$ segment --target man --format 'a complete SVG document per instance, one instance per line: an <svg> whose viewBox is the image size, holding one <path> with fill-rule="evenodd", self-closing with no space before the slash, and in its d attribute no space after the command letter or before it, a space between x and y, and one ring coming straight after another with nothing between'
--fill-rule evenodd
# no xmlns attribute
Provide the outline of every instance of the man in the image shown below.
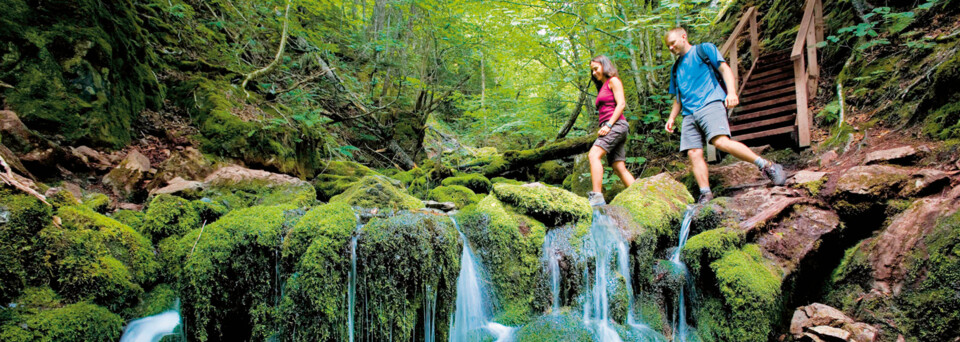
<svg viewBox="0 0 960 342"><path fill-rule="evenodd" d="M705 43L694 46L689 43L685 30L681 28L673 28L665 35L665 42L670 51L678 57L674 70L671 74L669 93L675 95L671 112L665 126L666 132L673 133L675 118L682 112L684 119L682 120L680 153L686 151L692 165L693 173L700 190L699 203L705 203L714 198L709 186L707 165L703 155L703 148L706 142L710 142L718 149L745 161L753 162L775 185L784 185L785 178L782 166L760 157L743 144L730 139L730 131L725 109L735 107L739 102L731 69L719 52L716 46L710 43ZM726 92L716 78L713 67L719 70L726 85ZM700 56L707 56L706 63ZM697 49L703 49L698 54Z"/></svg>

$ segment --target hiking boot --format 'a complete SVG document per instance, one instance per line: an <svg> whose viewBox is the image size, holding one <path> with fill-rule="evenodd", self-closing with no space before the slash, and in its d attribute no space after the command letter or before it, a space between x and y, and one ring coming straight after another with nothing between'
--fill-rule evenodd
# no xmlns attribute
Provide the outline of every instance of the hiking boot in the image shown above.
<svg viewBox="0 0 960 342"><path fill-rule="evenodd" d="M781 186L785 184L786 177L781 164L771 163L771 164L762 169L762 173L769 179L777 186Z"/></svg>
<svg viewBox="0 0 960 342"><path fill-rule="evenodd" d="M700 195L698 199L697 204L701 205L706 203L710 201L714 198L712 192L708 192Z"/></svg>
<svg viewBox="0 0 960 342"><path fill-rule="evenodd" d="M601 206L606 205L606 203L602 194L598 192L589 191L591 192L587 192L587 194L588 200L591 206Z"/></svg>

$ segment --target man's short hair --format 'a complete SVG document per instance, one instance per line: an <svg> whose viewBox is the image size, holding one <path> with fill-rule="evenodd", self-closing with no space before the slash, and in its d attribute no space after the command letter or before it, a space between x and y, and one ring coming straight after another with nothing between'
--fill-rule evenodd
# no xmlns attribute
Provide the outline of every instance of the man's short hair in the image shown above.
<svg viewBox="0 0 960 342"><path fill-rule="evenodd" d="M665 37L669 36L669 35L674 33L683 34L687 34L687 33L684 28L680 27L675 27L666 32L668 33L666 33L664 36Z"/></svg>

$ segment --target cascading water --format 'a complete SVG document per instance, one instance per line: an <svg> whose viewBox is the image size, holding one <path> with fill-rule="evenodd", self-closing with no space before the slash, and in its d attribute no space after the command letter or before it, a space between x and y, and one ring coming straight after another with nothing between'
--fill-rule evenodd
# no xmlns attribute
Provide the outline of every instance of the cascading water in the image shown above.
<svg viewBox="0 0 960 342"><path fill-rule="evenodd" d="M574 231L573 227L561 227L549 230L545 236L543 246L543 260L549 280L552 299L551 314L558 314L562 305L561 290L561 276L560 261L564 256L571 257L575 257L576 253L570 243Z"/></svg>
<svg viewBox="0 0 960 342"><path fill-rule="evenodd" d="M681 260L681 256L682 250L686 243L690 232L690 226L695 212L694 207L689 207L684 214L680 229L680 233L677 248L671 256L670 261L679 267L683 272L685 279L687 276L686 266ZM684 286L681 286L678 293L677 306L677 316L674 341L686 342L690 330L687 322L684 291Z"/></svg>
<svg viewBox="0 0 960 342"><path fill-rule="evenodd" d="M119 342L155 342L159 341L166 336L175 334L176 328L180 325L181 321L179 310L179 299L176 299L172 309L159 314L135 320L129 323L125 329Z"/></svg>
<svg viewBox="0 0 960 342"><path fill-rule="evenodd" d="M357 262L356 247L357 249L357 240L363 225L359 214L355 214L357 221L357 227L354 235L351 241L351 255L350 259L351 263L351 268L348 277L348 331L349 341L352 342L355 340L355 333L354 329L355 321L356 292L357 274L356 266Z"/></svg>
<svg viewBox="0 0 960 342"><path fill-rule="evenodd" d="M456 307L449 335L449 341L454 342L470 341L479 338L482 331L492 334L498 342L511 342L515 328L505 326L491 321L486 310L487 306L483 288L481 286L480 268L465 236L461 231L455 219L451 215L451 219L460 235L463 245L456 291Z"/></svg>
<svg viewBox="0 0 960 342"><path fill-rule="evenodd" d="M595 209L590 234L590 239L593 243L588 253L592 253L595 263L594 275L592 284L586 281L589 287L588 296L583 303L584 322L593 329L596 339L601 342L618 342L623 340L614 328L612 319L609 315L610 299L608 292L608 283L614 279L610 265L615 255L618 265L617 270L625 281L625 290L628 296L626 325L630 328L630 333L640 340L655 341L663 341L663 337L635 318L634 311L634 295L630 279L631 275L629 263L629 249L627 244L614 221L599 209Z"/></svg>

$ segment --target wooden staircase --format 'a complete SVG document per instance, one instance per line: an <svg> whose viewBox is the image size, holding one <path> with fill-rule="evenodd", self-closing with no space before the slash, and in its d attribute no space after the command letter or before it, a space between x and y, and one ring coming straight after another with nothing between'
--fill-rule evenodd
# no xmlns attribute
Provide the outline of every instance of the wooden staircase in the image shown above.
<svg viewBox="0 0 960 342"><path fill-rule="evenodd" d="M819 75L816 44L823 40L822 0L807 0L803 17L792 49L788 50L761 53L759 46L757 18L758 13L755 7L749 7L720 51L732 68L741 103L728 113L732 138L749 146L757 146L766 144L779 145L792 145L800 148L810 146L810 129L812 121L808 106L808 99L816 94ZM742 79L739 70L739 58L740 42L748 40L740 36L748 36L749 50L752 60L750 69ZM716 160L716 149L708 144L708 160Z"/></svg>

